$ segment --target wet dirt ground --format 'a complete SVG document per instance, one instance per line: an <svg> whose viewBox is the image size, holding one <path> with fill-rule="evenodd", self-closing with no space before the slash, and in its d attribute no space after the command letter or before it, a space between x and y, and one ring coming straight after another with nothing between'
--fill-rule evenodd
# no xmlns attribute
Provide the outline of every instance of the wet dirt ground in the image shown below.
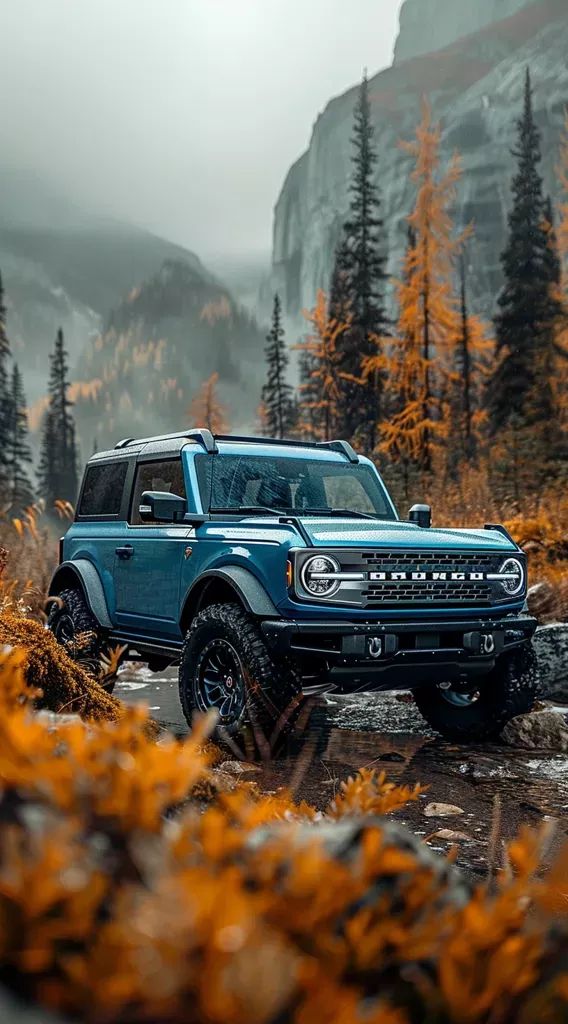
<svg viewBox="0 0 568 1024"><path fill-rule="evenodd" d="M287 755L259 766L252 765L243 778L254 780L263 790L272 791L289 786L297 799L305 799L321 810L332 800L342 780L364 766L384 770L392 781L413 785L418 782L429 786L428 792L393 816L443 854L454 844L458 848L457 863L473 878L486 875L492 829L498 835L497 850L499 857L503 842L513 837L523 824L534 826L546 820L553 822L551 855L568 836L568 759L567 755L513 749L497 743L465 747L444 742L430 730L407 695L384 694L349 697L332 695L312 701L309 712L304 715L304 730L294 735ZM125 665L114 693L127 703L145 702L160 725L179 736L186 734L187 728L179 703L175 668L154 676L148 669ZM464 813L450 817L427 817L423 810L432 802L457 805ZM435 836L441 830L460 833L462 838Z"/></svg>

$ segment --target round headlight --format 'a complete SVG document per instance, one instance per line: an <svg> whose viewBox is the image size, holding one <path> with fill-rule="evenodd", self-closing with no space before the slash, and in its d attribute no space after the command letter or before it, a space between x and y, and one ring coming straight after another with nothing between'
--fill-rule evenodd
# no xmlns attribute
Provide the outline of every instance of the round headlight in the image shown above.
<svg viewBox="0 0 568 1024"><path fill-rule="evenodd" d="M318 555L310 558L305 562L301 570L300 576L303 587L306 592L316 597L330 597L339 589L340 581L331 577L341 571L338 562L329 556Z"/></svg>
<svg viewBox="0 0 568 1024"><path fill-rule="evenodd" d="M517 558L509 558L503 564L500 569L500 574L506 574L509 578L501 580L501 585L509 596L516 596L522 592L525 584L525 570L523 565Z"/></svg>

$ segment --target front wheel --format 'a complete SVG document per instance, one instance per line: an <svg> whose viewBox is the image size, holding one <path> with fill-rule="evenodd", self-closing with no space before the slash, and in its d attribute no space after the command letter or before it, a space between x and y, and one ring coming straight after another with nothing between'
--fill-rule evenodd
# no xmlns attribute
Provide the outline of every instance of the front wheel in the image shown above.
<svg viewBox="0 0 568 1024"><path fill-rule="evenodd" d="M498 737L509 720L531 710L537 696L537 659L532 645L528 644L500 657L491 672L466 686L454 684L420 688L413 693L416 704L427 723L447 740L462 742L480 742Z"/></svg>
<svg viewBox="0 0 568 1024"><path fill-rule="evenodd" d="M256 752L264 756L272 755L290 732L302 704L299 678L292 666L285 663L277 664L272 659L256 622L237 604L218 604L207 607L196 616L187 634L181 657L179 675L179 691L183 712L190 728L195 714L215 710L217 714L216 740L233 750L244 745L246 753Z"/></svg>

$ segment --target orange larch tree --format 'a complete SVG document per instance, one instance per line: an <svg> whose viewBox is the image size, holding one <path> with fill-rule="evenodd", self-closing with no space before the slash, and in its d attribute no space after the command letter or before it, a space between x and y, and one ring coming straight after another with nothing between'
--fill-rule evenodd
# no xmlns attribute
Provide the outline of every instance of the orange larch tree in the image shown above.
<svg viewBox="0 0 568 1024"><path fill-rule="evenodd" d="M319 289L315 307L311 312L304 311L304 315L312 328L312 332L296 347L301 350L303 364L308 368L307 375L300 385L299 418L299 432L305 435L309 434L319 440L328 440L335 430L338 422L341 397L341 355L339 344L343 335L349 328L349 324L329 317L326 293Z"/></svg>
<svg viewBox="0 0 568 1024"><path fill-rule="evenodd" d="M217 389L219 374L214 372L202 385L191 403L189 413L192 423L209 429L215 434L226 434L228 430L227 420L228 412L227 408L219 399Z"/></svg>
<svg viewBox="0 0 568 1024"><path fill-rule="evenodd" d="M440 172L440 126L432 122L430 105L424 100L422 120L417 129L415 141L401 143L402 148L416 161L411 180L418 186L415 208L408 219L411 239L405 258L403 278L395 284L399 304L398 339L392 346L390 389L395 391L400 409L380 427L383 439L381 448L391 456L401 458L401 453L426 473L432 472L435 451L445 439L448 431L448 418L444 412L451 388L455 381L454 352L460 328L459 314L454 285L455 263L466 233L455 234L450 209L455 200L457 184L461 176L460 159L454 155L447 172Z"/></svg>

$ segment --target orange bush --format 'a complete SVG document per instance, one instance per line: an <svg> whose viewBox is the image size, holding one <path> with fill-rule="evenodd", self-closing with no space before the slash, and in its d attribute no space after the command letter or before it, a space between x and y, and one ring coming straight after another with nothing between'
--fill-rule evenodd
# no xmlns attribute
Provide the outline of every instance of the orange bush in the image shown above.
<svg viewBox="0 0 568 1024"><path fill-rule="evenodd" d="M213 778L212 757L204 750L207 722L183 742L166 739L157 744L148 737L144 712L126 711L117 722L101 726L62 721L60 728L37 719L23 675L25 655L13 652L0 656L0 966L3 982L31 1001L94 1024L191 1024L406 1024L425 1021L500 1024L566 1020L568 1012L566 857L545 881L539 875L540 837L527 833L509 848L508 867L495 888L471 891L452 866L380 814L417 797L419 789L401 791L371 771L349 780L324 815L281 794L266 797L249 785L218 793L205 806L200 794L204 781Z"/></svg>

